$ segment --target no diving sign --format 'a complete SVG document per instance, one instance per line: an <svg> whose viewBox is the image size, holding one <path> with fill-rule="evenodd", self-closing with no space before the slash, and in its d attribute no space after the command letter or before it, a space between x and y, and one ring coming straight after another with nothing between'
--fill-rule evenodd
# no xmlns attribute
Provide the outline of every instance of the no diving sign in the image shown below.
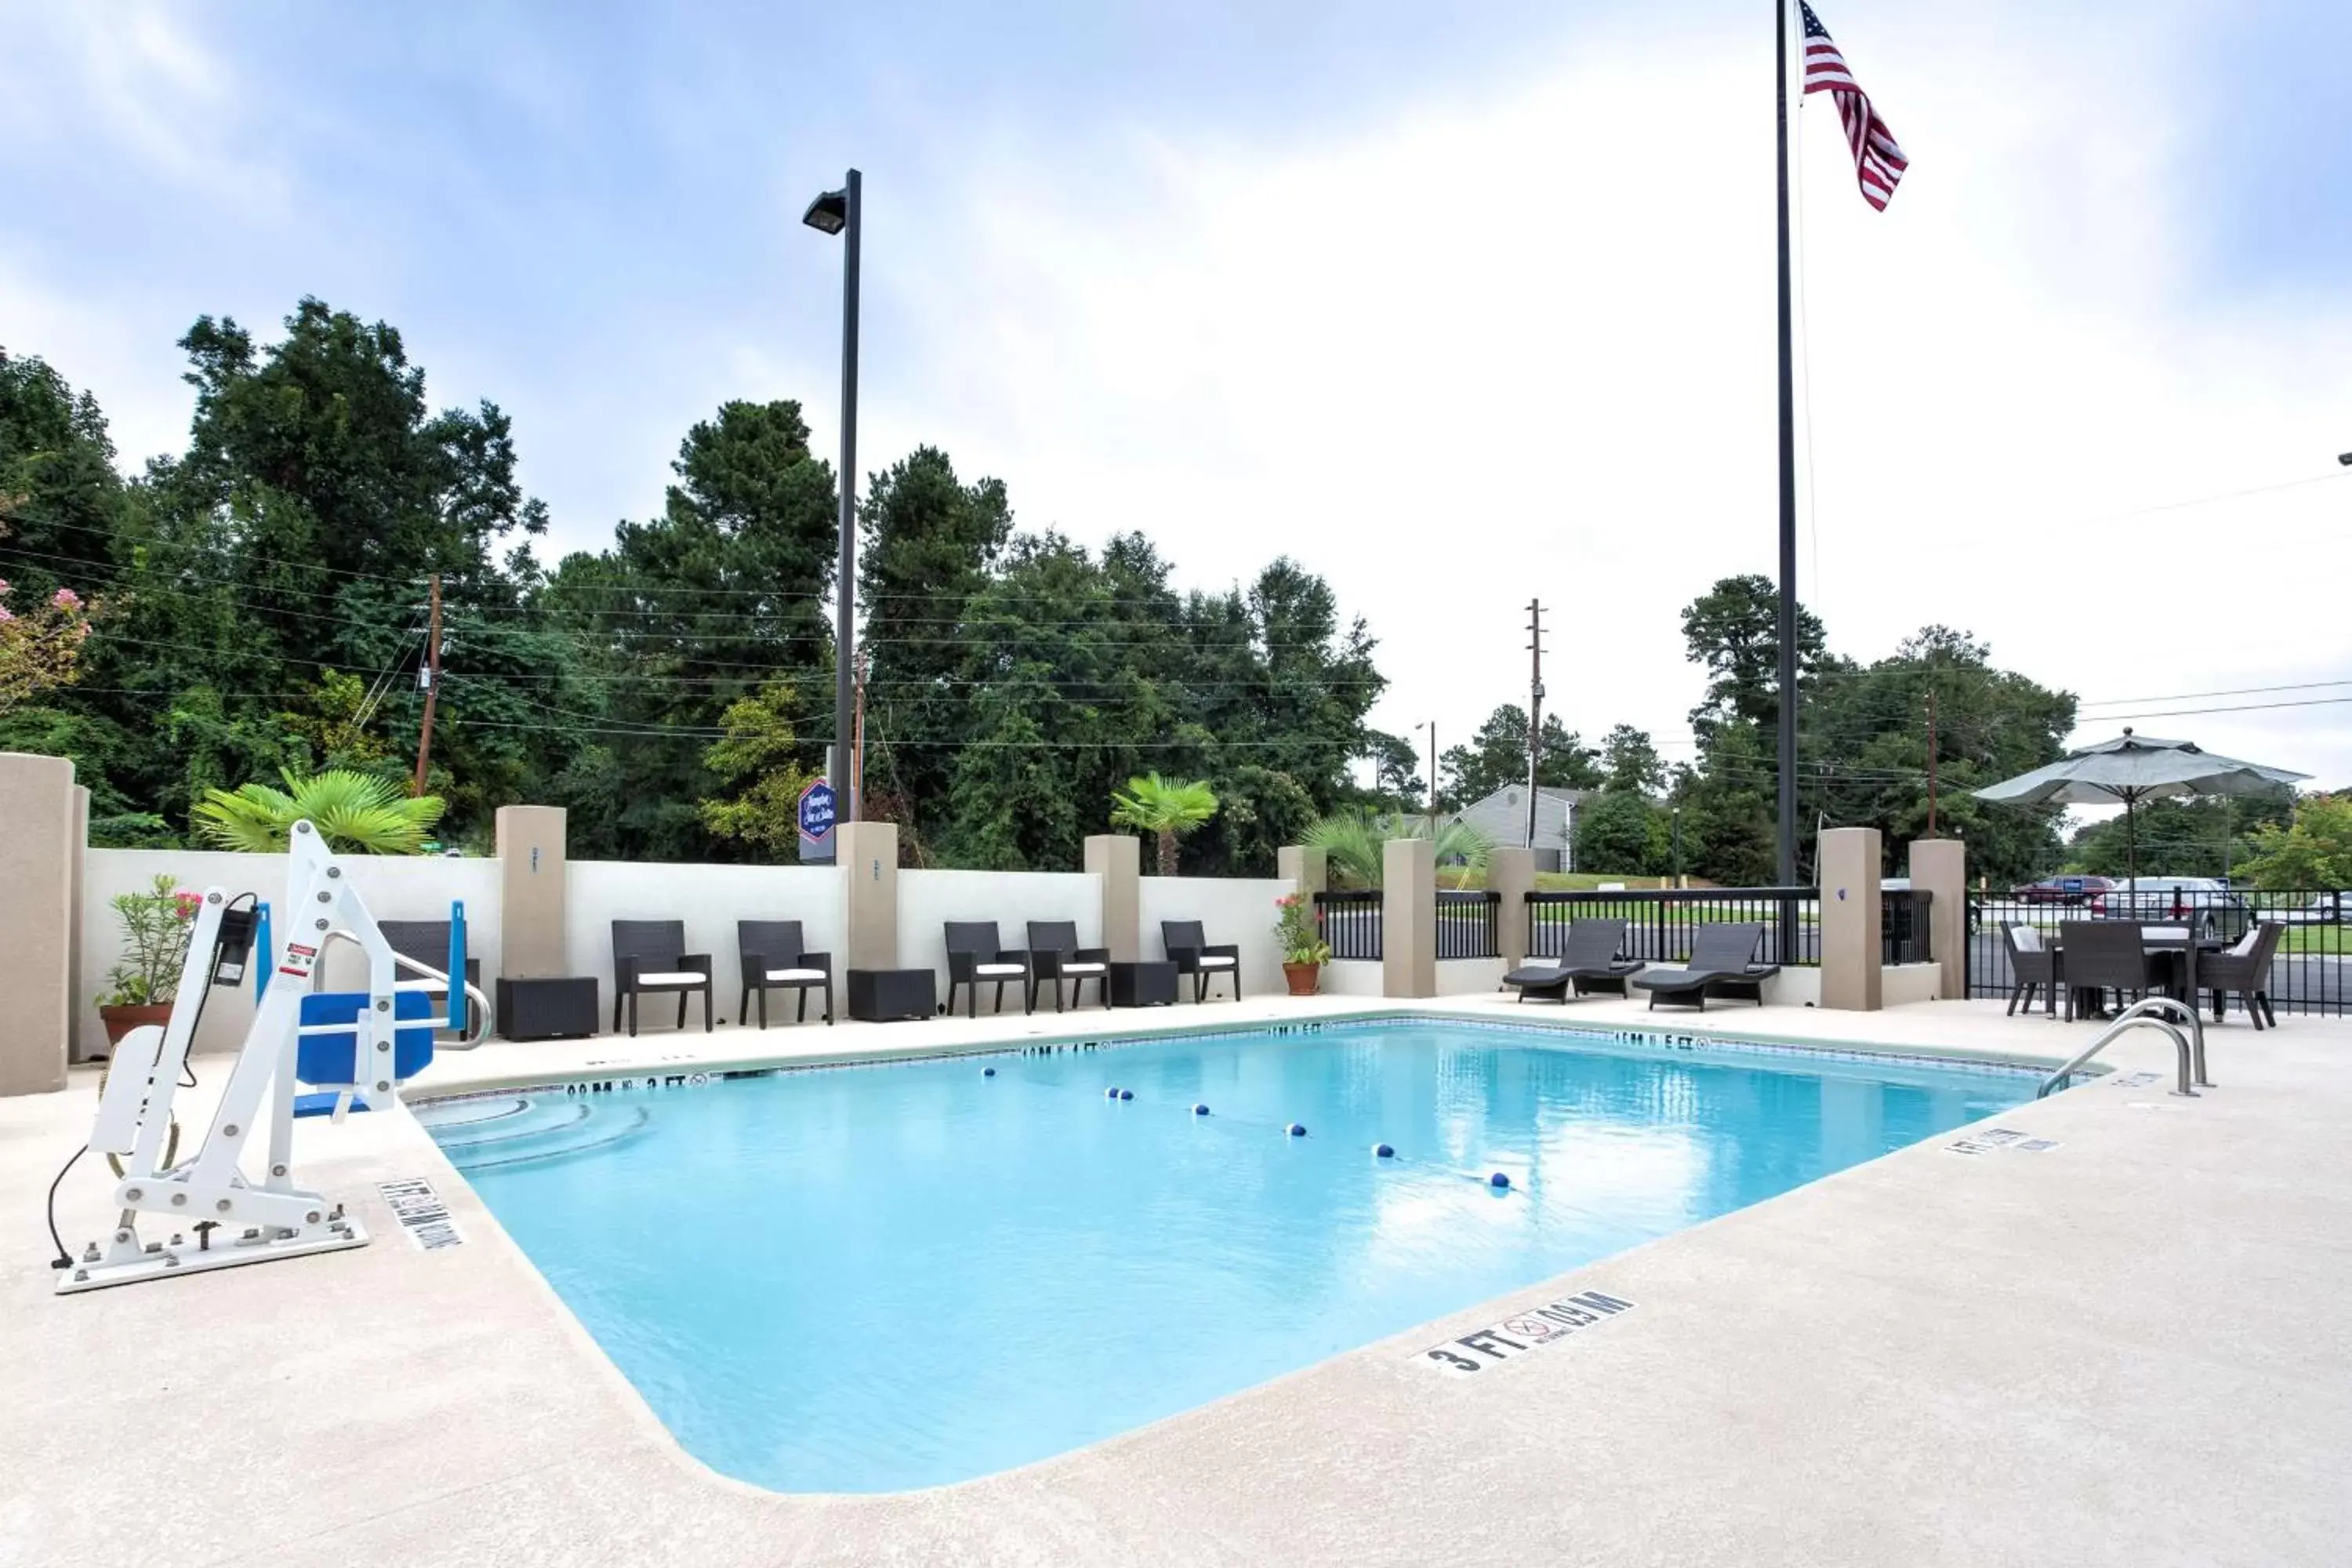
<svg viewBox="0 0 2352 1568"><path fill-rule="evenodd" d="M1413 1359L1448 1373L1466 1374L1480 1372L1492 1363L1510 1359L1544 1345L1557 1342L1633 1308L1633 1302L1591 1290L1535 1307L1428 1350Z"/></svg>

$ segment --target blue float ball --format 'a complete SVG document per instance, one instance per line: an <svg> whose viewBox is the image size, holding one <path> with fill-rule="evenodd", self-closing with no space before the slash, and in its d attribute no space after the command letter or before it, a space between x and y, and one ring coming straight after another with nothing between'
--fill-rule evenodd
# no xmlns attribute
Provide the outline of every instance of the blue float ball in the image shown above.
<svg viewBox="0 0 2352 1568"><path fill-rule="evenodd" d="M1294 1122L1286 1125L1286 1131L1288 1136L1300 1137L1307 1135L1307 1128L1301 1123Z"/></svg>
<svg viewBox="0 0 2352 1568"><path fill-rule="evenodd" d="M1106 1089L1106 1099L1117 1100L1120 1091L1114 1086Z"/></svg>
<svg viewBox="0 0 2352 1568"><path fill-rule="evenodd" d="M1204 1103L1195 1103L1192 1109L1192 1114L1196 1116L1206 1116L1210 1114L1210 1108Z"/></svg>
<svg viewBox="0 0 2352 1568"><path fill-rule="evenodd" d="M1507 1173L1500 1172L1495 1172L1488 1177L1488 1185L1498 1190L1507 1189L1511 1185L1510 1179Z"/></svg>
<svg viewBox="0 0 2352 1568"><path fill-rule="evenodd" d="M992 1067L987 1067L983 1068L983 1076L992 1078L995 1074L996 1069Z"/></svg>
<svg viewBox="0 0 2352 1568"><path fill-rule="evenodd" d="M1392 1146L1381 1142L1372 1146L1372 1152L1376 1157L1382 1159L1393 1158L1395 1152Z"/></svg>
<svg viewBox="0 0 2352 1568"><path fill-rule="evenodd" d="M1130 1100L1134 1098L1131 1091L1123 1089L1118 1091L1118 1098L1123 1101Z"/></svg>

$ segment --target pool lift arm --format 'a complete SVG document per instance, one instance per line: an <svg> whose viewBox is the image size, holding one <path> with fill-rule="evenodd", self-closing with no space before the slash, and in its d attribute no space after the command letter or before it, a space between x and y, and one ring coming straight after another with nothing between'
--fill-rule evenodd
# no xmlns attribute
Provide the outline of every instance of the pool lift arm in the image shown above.
<svg viewBox="0 0 2352 1568"><path fill-rule="evenodd" d="M155 1278L364 1246L368 1232L343 1206L294 1182L291 1163L298 1074L330 1093L302 1097L337 1123L352 1110L394 1110L399 1083L431 1058L431 1024L425 991L447 984L451 1027L463 1030L468 996L487 1026L490 1008L478 991L394 953L352 883L307 820L291 832L281 941L255 956L268 981L209 1124L193 1156L173 1164L166 1140L176 1094L208 987L241 982L259 922L215 886L201 896L169 1022L133 1029L116 1047L89 1145L118 1160L118 1223L105 1244L93 1243L58 1279L60 1295ZM314 994L310 980L330 939L352 940L366 956L366 992ZM194 1243L142 1241L137 1217L158 1215L197 1232ZM257 1180L246 1174L242 1153L264 1117L269 1124L265 1172ZM401 966L431 978L405 983L396 977ZM320 1081L323 1063L342 1081Z"/></svg>

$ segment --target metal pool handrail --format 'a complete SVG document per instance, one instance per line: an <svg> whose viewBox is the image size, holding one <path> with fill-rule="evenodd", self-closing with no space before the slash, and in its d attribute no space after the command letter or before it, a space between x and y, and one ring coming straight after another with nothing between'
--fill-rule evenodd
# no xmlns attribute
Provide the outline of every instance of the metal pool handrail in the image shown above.
<svg viewBox="0 0 2352 1568"><path fill-rule="evenodd" d="M2121 1035L2137 1026L2155 1026L2170 1036L2176 1047L2178 1087L2171 1092L2178 1097L2197 1097L2191 1080L2205 1087L2213 1087L2205 1077L2202 1023L2194 1009L2168 996L2150 996L2130 1005L2083 1051L2043 1080L2037 1089L2035 1099L2045 1098ZM2193 1051L2189 1038L2172 1024L2156 1015L2168 1010L2187 1016L2196 1037Z"/></svg>

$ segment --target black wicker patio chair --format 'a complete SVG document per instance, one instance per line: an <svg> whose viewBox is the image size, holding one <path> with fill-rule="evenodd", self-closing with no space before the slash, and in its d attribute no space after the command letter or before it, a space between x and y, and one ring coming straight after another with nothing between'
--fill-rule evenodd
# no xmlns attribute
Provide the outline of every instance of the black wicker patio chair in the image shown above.
<svg viewBox="0 0 2352 1568"><path fill-rule="evenodd" d="M2284 923L2266 921L2256 925L2228 951L2199 959L2199 983L2210 993L2216 1021L2224 1016L2229 993L2237 992L2257 1030L2277 1025L2268 989L2273 959L2285 931Z"/></svg>
<svg viewBox="0 0 2352 1568"><path fill-rule="evenodd" d="M2060 927L2066 1019L2073 1022L2079 1005L2093 1016L2104 1012L2104 990L2113 988L2126 1003L2162 989L2168 967L2161 955L2148 952L2140 923L2123 921L2065 921Z"/></svg>
<svg viewBox="0 0 2352 1568"><path fill-rule="evenodd" d="M1203 924L1199 921L1162 921L1163 947L1168 959L1176 964L1180 982L1186 974L1192 976L1194 1002L1204 1002L1213 978L1221 973L1228 978L1234 1001L1239 1002L1239 946L1234 944L1213 945L1206 943Z"/></svg>
<svg viewBox="0 0 2352 1568"><path fill-rule="evenodd" d="M976 1017L976 986L982 982L994 982L996 1011L1002 1012L1004 984L1013 983L1024 1000L1024 1012L1031 1012L1028 983L1031 972L1029 954L1025 951L1004 949L999 940L997 922L945 921L944 925L949 970L947 1010L952 1012L956 986L965 986L968 1017Z"/></svg>
<svg viewBox="0 0 2352 1568"><path fill-rule="evenodd" d="M2003 921L2000 928L2012 978L2008 1013L2013 1016L2021 1003L2031 1012L2037 990L2041 993L2046 1016L2056 1016L2061 953L2049 943L2038 927L2017 921Z"/></svg>
<svg viewBox="0 0 2352 1568"><path fill-rule="evenodd" d="M738 1022L749 1022L751 996L756 993L759 1027L768 1026L767 996L771 989L790 989L797 994L796 1022L805 1022L808 992L813 988L822 991L824 1021L829 1026L835 1020L830 954L803 952L802 922L795 921L738 921L739 950L743 994L739 1001Z"/></svg>
<svg viewBox="0 0 2352 1568"><path fill-rule="evenodd" d="M1026 926L1032 973L1028 982L1028 1004L1032 1011L1039 984L1052 984L1056 1013L1063 1011L1063 980L1070 981L1070 1005L1075 1009L1082 1001L1084 984L1090 980L1097 984L1098 1005L1108 1006L1108 984L1110 953L1107 948L1080 948L1075 921L1029 921Z"/></svg>
<svg viewBox="0 0 2352 1568"><path fill-rule="evenodd" d="M635 1037L638 1026L638 998L644 994L676 994L678 1000L677 1027L685 1027L690 996L700 994L706 1032L712 1028L712 958L707 953L686 953L682 921L614 921L611 922L615 986L613 1028L620 1029L623 1006L626 1003L629 1036Z"/></svg>

